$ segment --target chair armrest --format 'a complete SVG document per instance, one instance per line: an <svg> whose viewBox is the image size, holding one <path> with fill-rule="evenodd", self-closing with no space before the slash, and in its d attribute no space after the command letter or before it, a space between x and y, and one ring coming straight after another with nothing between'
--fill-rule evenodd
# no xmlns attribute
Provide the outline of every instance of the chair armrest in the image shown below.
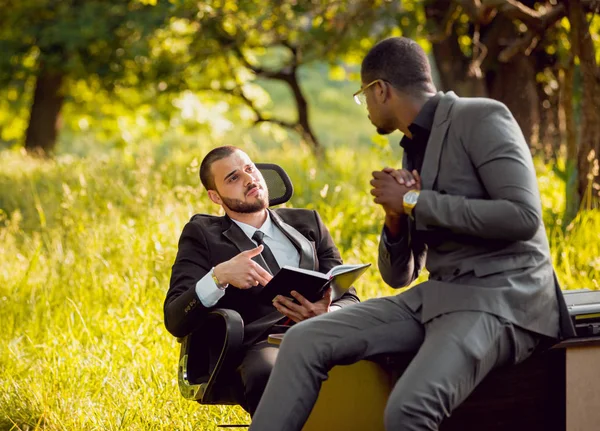
<svg viewBox="0 0 600 431"><path fill-rule="evenodd" d="M202 321L196 330L187 336L180 339L181 345L178 372L178 380L180 392L184 398L201 402L205 402L205 398L210 398L211 390L219 378L220 371L228 369L229 364L235 361L243 343L244 323L238 312L230 309L214 309Z"/></svg>

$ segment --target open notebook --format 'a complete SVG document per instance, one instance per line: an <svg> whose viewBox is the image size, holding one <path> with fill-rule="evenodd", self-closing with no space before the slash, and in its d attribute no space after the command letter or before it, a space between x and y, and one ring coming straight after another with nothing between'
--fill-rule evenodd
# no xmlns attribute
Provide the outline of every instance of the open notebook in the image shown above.
<svg viewBox="0 0 600 431"><path fill-rule="evenodd" d="M339 265L333 268L327 273L322 273L315 271L288 266L284 266L280 270L264 288L260 294L267 300L272 301L275 296L280 295L292 298L291 293L292 290L296 291L310 301L315 302L322 298L326 290L331 286L333 290L332 293L332 300L335 300L342 296L352 285L368 268L371 263L354 265L348 264Z"/></svg>

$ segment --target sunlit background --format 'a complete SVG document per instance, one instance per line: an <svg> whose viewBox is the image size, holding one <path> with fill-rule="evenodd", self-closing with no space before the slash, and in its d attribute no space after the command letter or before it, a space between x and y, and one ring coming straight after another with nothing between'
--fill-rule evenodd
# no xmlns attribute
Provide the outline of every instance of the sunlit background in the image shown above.
<svg viewBox="0 0 600 431"><path fill-rule="evenodd" d="M364 109L353 102L352 93L360 87L360 59L376 41L388 36L406 35L415 38L429 53L439 89L456 91L459 95L495 97L511 107L534 153L554 263L564 289L597 288L600 271L600 221L597 184L600 135L600 82L596 77L600 58L600 20L591 2L571 0L569 5L528 1L483 6L457 0L408 1L362 0L229 1L105 1L0 0L0 329L0 430L216 430L218 424L248 424L249 418L240 407L201 406L180 397L176 379L178 344L163 327L162 306L181 229L193 213L218 213L200 186L197 170L204 154L216 145L231 144L245 149L255 161L280 163L291 176L296 191L288 206L318 209L347 263L375 262L383 214L368 195L371 170L400 165L399 133L386 138L376 135ZM396 293L382 282L375 265L356 285L362 299Z"/></svg>

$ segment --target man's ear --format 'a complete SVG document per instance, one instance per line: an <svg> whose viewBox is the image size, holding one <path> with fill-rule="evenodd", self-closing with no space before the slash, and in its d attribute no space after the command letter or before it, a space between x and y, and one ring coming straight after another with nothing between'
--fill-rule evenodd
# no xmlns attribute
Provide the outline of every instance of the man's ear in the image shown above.
<svg viewBox="0 0 600 431"><path fill-rule="evenodd" d="M208 195L211 201L216 204L220 205L224 204L223 203L218 193L214 190L208 190Z"/></svg>
<svg viewBox="0 0 600 431"><path fill-rule="evenodd" d="M381 102L383 103L387 101L391 98L392 94L392 88L390 84L385 81L379 81L378 95L380 99Z"/></svg>

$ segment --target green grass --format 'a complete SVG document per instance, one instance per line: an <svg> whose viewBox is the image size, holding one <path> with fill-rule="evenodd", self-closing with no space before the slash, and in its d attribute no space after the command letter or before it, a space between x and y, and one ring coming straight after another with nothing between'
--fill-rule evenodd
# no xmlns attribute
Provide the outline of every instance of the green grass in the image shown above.
<svg viewBox="0 0 600 431"><path fill-rule="evenodd" d="M181 228L193 213L216 211L200 188L197 179L198 158L207 148L197 148L195 152L174 150L167 156L148 150L132 153L114 152L97 157L79 158L64 156L48 163L9 152L0 153L0 254L0 320L2 327L0 338L0 430L109 430L190 429L215 430L218 423L247 423L249 419L239 407L205 407L181 399L176 384L177 342L162 326L162 305ZM373 147L369 150L336 149L329 153L329 165L318 170L307 151L286 147L260 154L251 150L253 158L274 161L287 168L297 188L291 206L316 208L323 217L347 262L375 262L378 239L383 214L370 200L368 181L371 170L390 163L390 152ZM551 169L540 166L540 183L546 208L545 217L558 273L566 288L595 287L600 270L600 213L582 214L566 232L557 218L564 206L563 185ZM357 285L361 298L393 294L373 268Z"/></svg>

